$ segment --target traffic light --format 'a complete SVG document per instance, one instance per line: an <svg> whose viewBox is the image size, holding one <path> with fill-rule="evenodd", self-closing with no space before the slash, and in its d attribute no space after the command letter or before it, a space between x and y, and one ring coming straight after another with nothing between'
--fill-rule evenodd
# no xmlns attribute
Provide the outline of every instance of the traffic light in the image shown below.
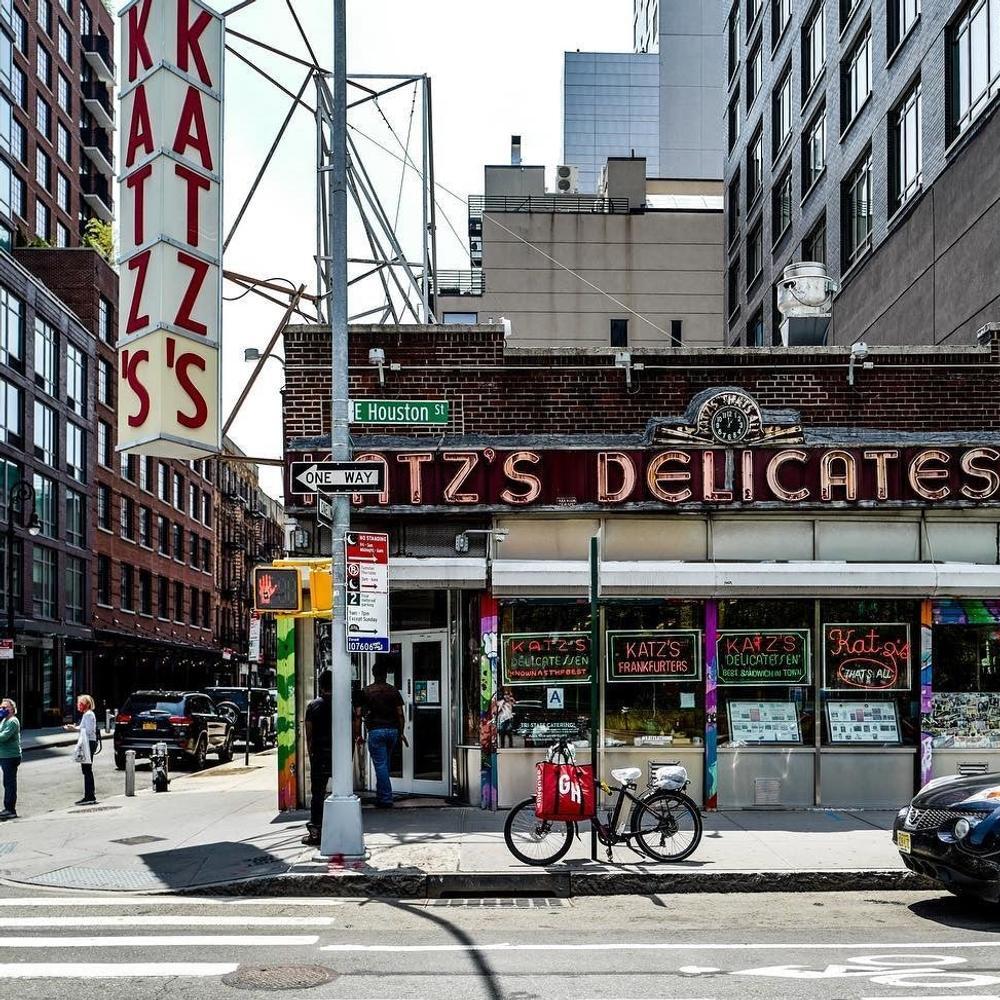
<svg viewBox="0 0 1000 1000"><path fill-rule="evenodd" d="M295 568L264 566L256 566L254 570L254 608L259 613L295 614L302 611L302 586L300 569Z"/></svg>

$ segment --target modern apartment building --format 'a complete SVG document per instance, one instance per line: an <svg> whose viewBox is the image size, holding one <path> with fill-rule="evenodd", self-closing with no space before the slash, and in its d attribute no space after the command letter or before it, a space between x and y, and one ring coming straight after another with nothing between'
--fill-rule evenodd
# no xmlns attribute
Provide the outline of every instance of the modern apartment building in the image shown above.
<svg viewBox="0 0 1000 1000"><path fill-rule="evenodd" d="M1000 126L996 113L1000 76L1000 0L738 0L729 9L727 25L727 201L726 306L729 343L758 346L780 342L775 286L787 264L801 260L824 261L836 288L829 342L910 343L968 343L987 322L1000 320L1000 276L989 263L1000 255L1000 174L997 170Z"/></svg>
<svg viewBox="0 0 1000 1000"><path fill-rule="evenodd" d="M110 223L113 211L112 187L113 163L111 136L115 124L111 88L114 82L113 19L101 0L3 0L0 4L0 247L38 243L59 247L78 246L85 223L93 217Z"/></svg>

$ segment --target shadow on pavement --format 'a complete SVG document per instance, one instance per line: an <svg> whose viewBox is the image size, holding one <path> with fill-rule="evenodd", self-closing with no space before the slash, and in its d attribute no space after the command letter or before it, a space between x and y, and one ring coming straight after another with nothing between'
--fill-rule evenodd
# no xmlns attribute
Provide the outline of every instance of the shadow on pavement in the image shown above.
<svg viewBox="0 0 1000 1000"><path fill-rule="evenodd" d="M944 895L933 899L920 900L908 906L909 910L917 917L950 927L985 932L1000 933L1000 906L984 902Z"/></svg>
<svg viewBox="0 0 1000 1000"><path fill-rule="evenodd" d="M289 832L288 836L276 837L273 832L265 838L256 838L243 842L219 842L152 852L140 855L140 859L150 874L167 888L177 889L258 876L280 874L288 870L294 857L301 852L300 831ZM254 839L263 839L268 842L260 847L254 843Z"/></svg>

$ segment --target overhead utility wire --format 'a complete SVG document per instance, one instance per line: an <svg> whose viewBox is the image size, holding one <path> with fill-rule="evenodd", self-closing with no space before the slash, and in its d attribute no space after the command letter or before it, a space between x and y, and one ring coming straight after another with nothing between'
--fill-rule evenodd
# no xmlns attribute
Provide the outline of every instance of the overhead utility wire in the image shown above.
<svg viewBox="0 0 1000 1000"><path fill-rule="evenodd" d="M408 125L405 154L409 159L409 148L411 143L417 93L417 84L414 80L413 89L413 94ZM406 174L406 163L404 161L401 171L399 188L393 225L394 229L398 228L399 219ZM375 106L384 119L386 118L376 97L374 101Z"/></svg>

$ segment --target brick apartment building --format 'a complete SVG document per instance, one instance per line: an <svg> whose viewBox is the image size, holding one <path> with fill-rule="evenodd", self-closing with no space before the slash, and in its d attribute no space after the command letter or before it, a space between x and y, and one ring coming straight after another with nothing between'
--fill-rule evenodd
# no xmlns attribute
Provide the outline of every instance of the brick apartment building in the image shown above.
<svg viewBox="0 0 1000 1000"><path fill-rule="evenodd" d="M114 211L112 194L114 107L110 89L114 85L113 18L101 0L12 0L0 5L0 246L8 247L40 241L55 247L79 246L83 227L91 217L110 223Z"/></svg>
<svg viewBox="0 0 1000 1000"><path fill-rule="evenodd" d="M359 684L380 659L407 701L407 746L401 750L393 788L504 807L532 793L534 763L559 734L576 740L581 761L590 755L591 682L598 688L601 770L681 759L692 779L691 791L708 807L899 807L926 779L968 768L1000 768L1000 648L995 641L1000 621L1000 330L986 329L976 345L871 348L868 367L852 366L849 348L632 350L627 369L612 351L512 348L500 327L359 327L350 332L350 398L449 400L447 426L353 427L353 456L386 463L387 489L379 496L357 498L351 528L389 533L390 651L355 658ZM285 330L285 459L323 459L329 449L329 331L297 325ZM319 530L312 497L291 492L286 481L286 509L328 553L329 533ZM495 712L501 688L514 699L512 741L498 746ZM599 619L591 622L589 552L598 537ZM385 352L384 386L368 357L374 347ZM600 646L589 648L595 623Z"/></svg>

